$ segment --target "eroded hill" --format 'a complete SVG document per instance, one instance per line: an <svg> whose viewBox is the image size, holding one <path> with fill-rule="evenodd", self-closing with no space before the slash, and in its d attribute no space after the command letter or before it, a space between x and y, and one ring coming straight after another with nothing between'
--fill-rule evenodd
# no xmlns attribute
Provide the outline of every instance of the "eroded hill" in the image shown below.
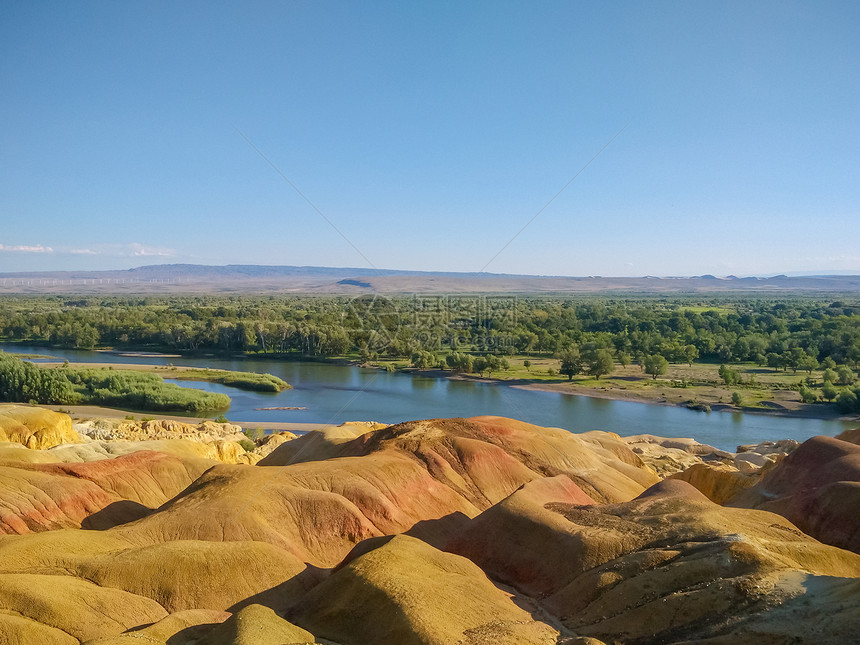
<svg viewBox="0 0 860 645"><path fill-rule="evenodd" d="M663 446L654 438L625 440L608 432L577 434L496 417L424 420L395 425L350 424L298 437L282 436L253 458L235 464L188 448L212 439L189 427L189 439L92 439L65 426L66 418L39 416L42 437L52 436L44 421L53 419L72 443L43 449L24 446L35 433L20 409L11 442L0 444L0 598L0 643L170 643L501 644L741 642L849 643L860 628L860 556L855 553L856 518L843 505L829 502L817 516L804 511L816 500L845 499L834 493L858 485L854 444L838 439L813 439L790 453L763 450L745 459L690 442Z"/></svg>

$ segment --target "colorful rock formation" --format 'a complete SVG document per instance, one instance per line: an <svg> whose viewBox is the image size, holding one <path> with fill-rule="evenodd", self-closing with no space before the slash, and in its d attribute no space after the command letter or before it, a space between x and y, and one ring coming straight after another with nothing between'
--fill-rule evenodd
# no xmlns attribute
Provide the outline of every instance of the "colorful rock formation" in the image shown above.
<svg viewBox="0 0 860 645"><path fill-rule="evenodd" d="M210 429L161 423L150 438L66 436L76 443L39 450L24 447L39 430L11 430L21 440L0 445L0 565L0 642L108 645L196 643L274 645L283 643L445 645L454 644L599 645L603 643L851 642L860 630L860 556L845 549L856 548L856 487L860 487L860 446L834 439L814 438L783 458L783 446L761 446L738 454L759 454L765 461L744 473L733 453L718 453L692 441L671 441L653 437L625 440L609 432L576 434L496 417L415 421L396 425L354 424L259 442L266 453L256 465L218 448ZM38 448L53 443L44 432L33 441Z"/></svg>

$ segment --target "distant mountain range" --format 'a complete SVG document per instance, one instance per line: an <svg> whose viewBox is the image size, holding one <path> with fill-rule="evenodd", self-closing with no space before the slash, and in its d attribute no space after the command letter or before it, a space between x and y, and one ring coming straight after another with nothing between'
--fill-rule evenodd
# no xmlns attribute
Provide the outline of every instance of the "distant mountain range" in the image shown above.
<svg viewBox="0 0 860 645"><path fill-rule="evenodd" d="M372 292L393 294L416 293L535 293L550 294L601 293L652 293L811 292L860 293L860 275L840 275L747 277L706 275L685 277L609 277L593 276L581 277L414 271L381 269L297 266L164 264L146 266L125 270L89 271L59 271L0 273L0 293L14 294L63 293L102 293L107 294L142 293L294 293L343 294L347 295Z"/></svg>

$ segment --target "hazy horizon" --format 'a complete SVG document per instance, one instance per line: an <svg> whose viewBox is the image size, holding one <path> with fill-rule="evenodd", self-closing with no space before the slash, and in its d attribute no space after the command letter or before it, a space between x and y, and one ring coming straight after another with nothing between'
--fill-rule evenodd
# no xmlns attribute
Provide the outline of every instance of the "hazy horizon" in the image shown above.
<svg viewBox="0 0 860 645"><path fill-rule="evenodd" d="M401 270L572 276L750 276L860 273L860 181L860 90L856 81L860 50L853 28L860 20L860 5L846 1L812 2L584 4L551 0L540 5L500 2L410 4L326 2L17 4L7 6L0 29L0 75L5 93L0 108L0 271L127 269L147 262L378 267Z"/></svg>
<svg viewBox="0 0 860 645"><path fill-rule="evenodd" d="M634 275L609 275L589 274L577 275L526 273L514 274L494 271L478 272L463 272L427 269L399 269L388 267L332 266L310 265L229 263L225 264L205 264L165 262L161 263L99 269L66 269L19 271L0 271L0 275L26 274L43 272L48 273L75 272L86 273L91 272L132 271L166 267L177 267L188 266L210 268L250 267L276 269L280 268L313 269L355 272L356 276L378 272L394 272L432 274L450 274L548 278L580 278L584 277L603 278L691 278L711 276L718 279L739 278L771 278L780 276L797 277L860 276L860 271L830 270L792 272L779 271L755 274L719 274L709 273L682 275L678 274L656 275L652 274Z"/></svg>

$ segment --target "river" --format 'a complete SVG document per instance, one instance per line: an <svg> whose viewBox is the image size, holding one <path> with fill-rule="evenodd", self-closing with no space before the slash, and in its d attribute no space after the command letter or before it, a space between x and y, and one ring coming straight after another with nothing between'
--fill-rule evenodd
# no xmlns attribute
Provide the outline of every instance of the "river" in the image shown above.
<svg viewBox="0 0 860 645"><path fill-rule="evenodd" d="M48 355L73 362L87 362L190 365L209 368L271 373L290 383L294 388L277 394L250 392L212 383L181 381L179 385L228 394L232 400L231 409L224 414L229 420L245 422L282 422L335 424L352 420L370 420L388 423L427 418L490 415L511 417L539 425L559 427L575 432L605 430L624 435L647 433L670 437L693 437L701 442L732 451L737 445L786 438L801 441L818 434L833 436L848 428L857 426L858 422L797 418L735 412L697 412L685 408L624 401L607 400L567 394L525 390L501 384L422 377L357 367L312 362L211 358L173 358L158 356L125 356L113 353L1 344L0 349L10 352ZM302 410L256 410L257 407L306 407Z"/></svg>

